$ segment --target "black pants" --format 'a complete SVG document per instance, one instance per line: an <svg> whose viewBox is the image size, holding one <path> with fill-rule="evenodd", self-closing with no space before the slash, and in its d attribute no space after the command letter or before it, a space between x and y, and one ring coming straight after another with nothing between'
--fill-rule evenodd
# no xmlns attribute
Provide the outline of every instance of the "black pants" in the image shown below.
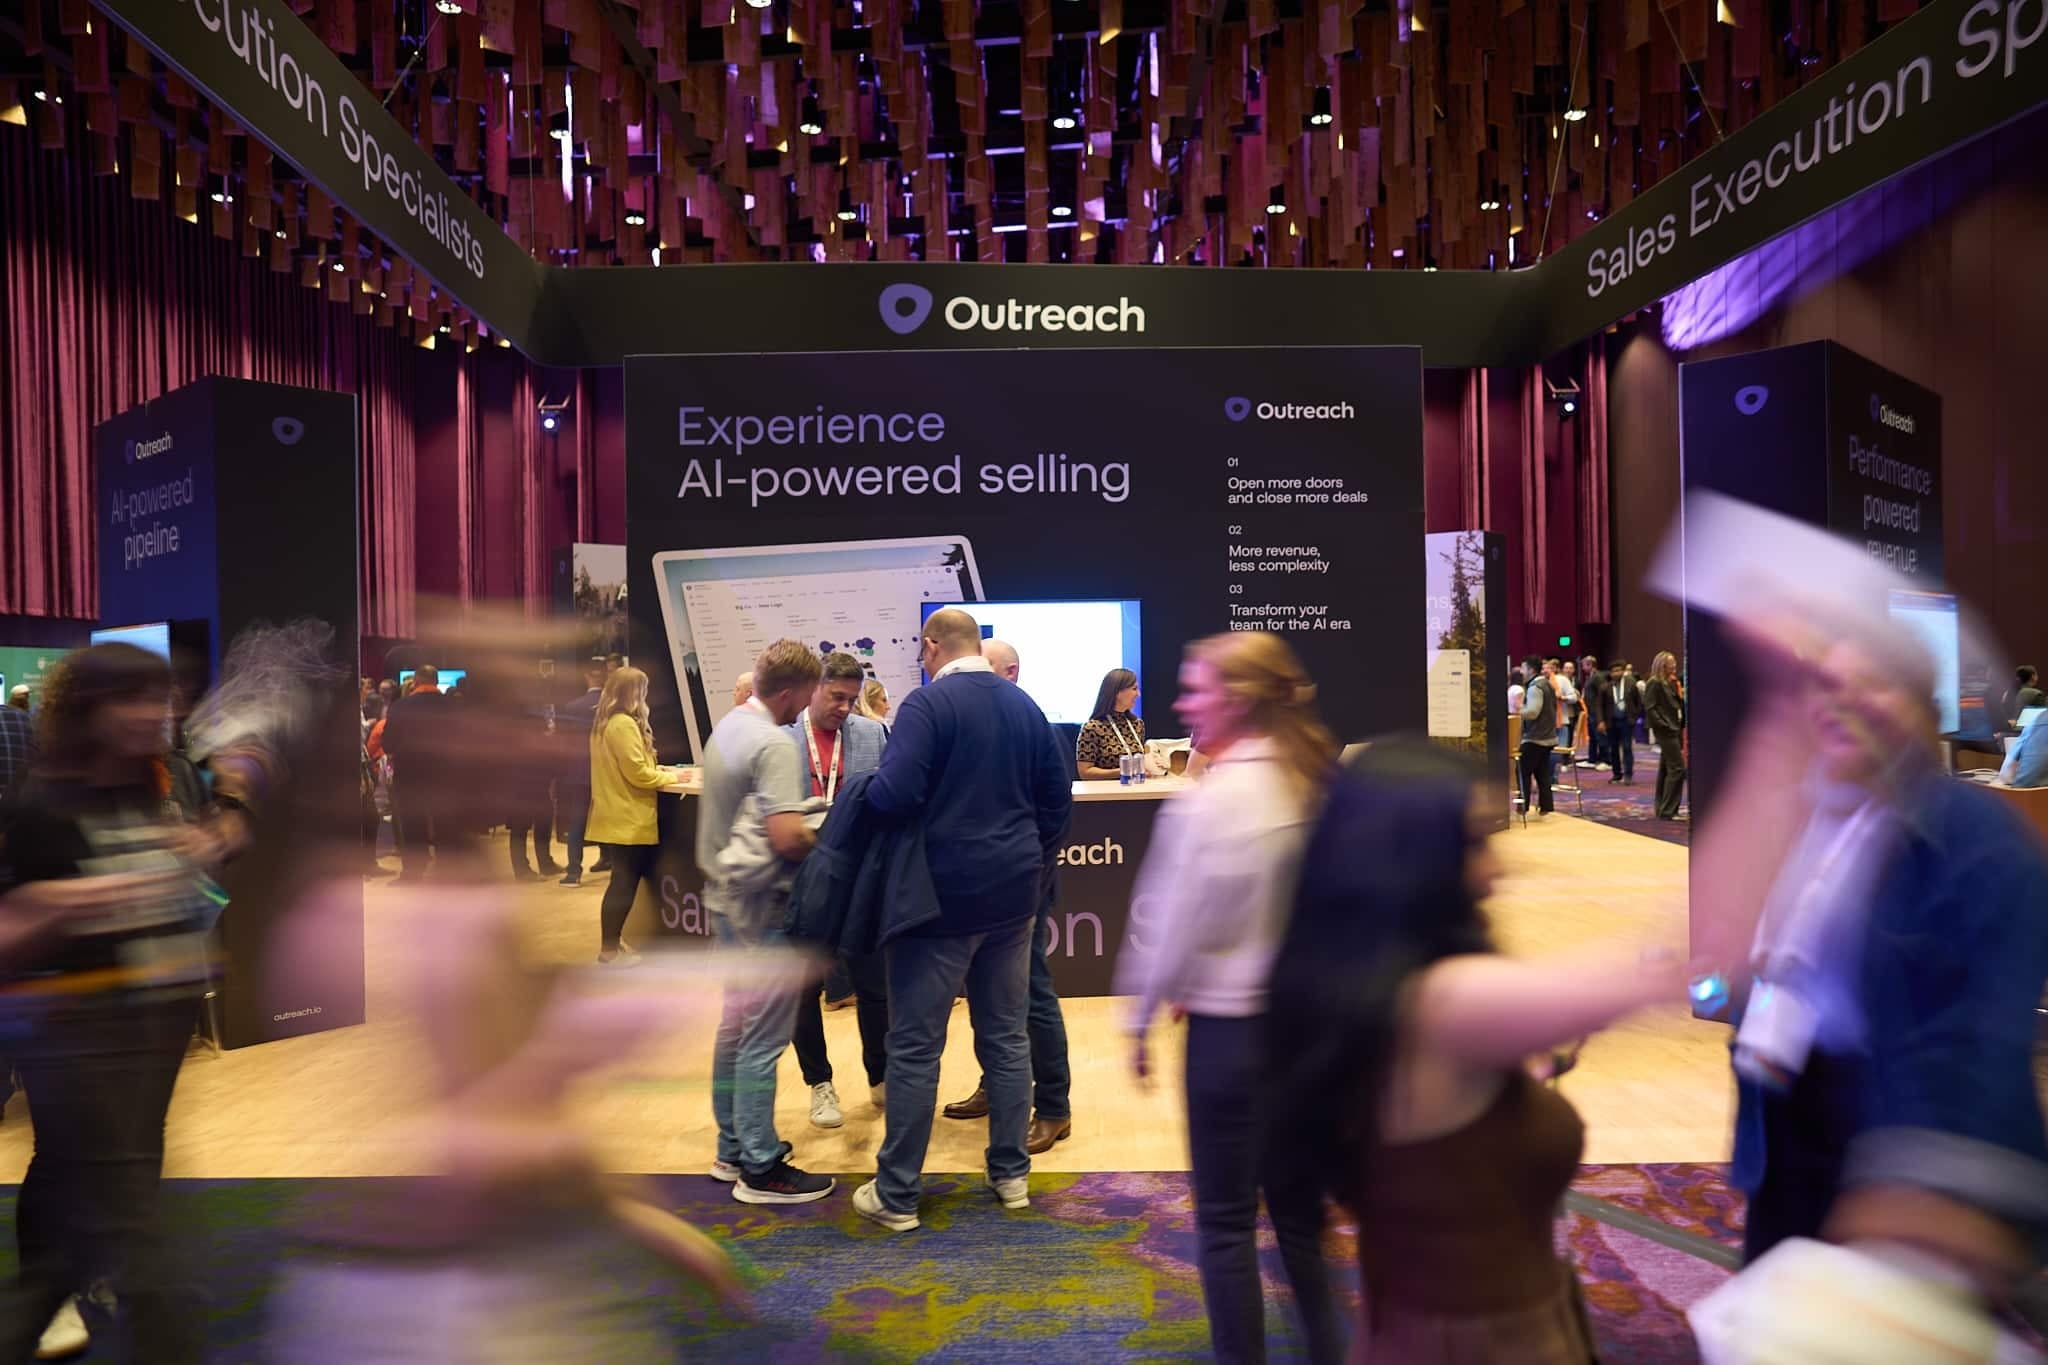
<svg viewBox="0 0 2048 1365"><path fill-rule="evenodd" d="M1265 1159L1266 1067L1263 1020L1190 1016L1186 1052L1186 1086L1200 1277L1207 1305L1214 1356L1221 1362L1263 1362L1266 1358L1263 1288L1258 1264L1257 1217L1262 1188L1312 1360L1328 1363L1342 1359L1342 1333L1320 1244L1325 1209L1314 1169L1277 1169Z"/></svg>
<svg viewBox="0 0 2048 1365"><path fill-rule="evenodd" d="M1664 734L1660 732L1658 739L1660 766L1657 787L1656 813L1659 818L1675 820L1678 816L1686 777L1681 740L1677 734Z"/></svg>
<svg viewBox="0 0 2048 1365"><path fill-rule="evenodd" d="M513 813L508 822L508 842L511 868L516 873L530 869L525 846L528 836L532 837L535 863L543 870L552 870L554 863L551 846L553 837L554 815L552 801L547 790L542 788Z"/></svg>
<svg viewBox="0 0 2048 1365"><path fill-rule="evenodd" d="M0 1304L0 1362L29 1361L50 1318L67 1297L101 1280L109 1281L118 1307L118 1323L112 1341L95 1341L96 1358L172 1363L201 1360L202 1318L191 1290L171 1283L175 1261L165 1248L159 1213L165 1114L196 1016L194 995L148 1001L111 993L70 998L41 1016L16 1048L15 1062L33 1106L35 1150L19 1193L16 1216L19 1272Z"/></svg>
<svg viewBox="0 0 2048 1365"><path fill-rule="evenodd" d="M1744 1233L1744 1260L1752 1263L1786 1238L1818 1238L1841 1187L1846 1153L1855 1134L1864 1077L1859 1061L1815 1051L1788 1092L1764 1097L1759 1116L1765 1165L1762 1180L1749 1200Z"/></svg>
<svg viewBox="0 0 2048 1365"><path fill-rule="evenodd" d="M1634 769L1634 735L1631 725L1625 721L1610 725L1607 736L1609 747L1612 779L1616 781L1632 781Z"/></svg>
<svg viewBox="0 0 2048 1365"><path fill-rule="evenodd" d="M1536 790L1537 800L1532 807L1545 813L1553 811L1552 783L1556 751L1550 742L1524 742L1520 748L1521 782L1525 811L1532 808L1530 788L1533 781Z"/></svg>
<svg viewBox="0 0 2048 1365"><path fill-rule="evenodd" d="M615 951L619 946L621 932L631 912L641 881L653 883L660 845L649 844L604 845L611 857L612 873L601 903L602 951Z"/></svg>
<svg viewBox="0 0 2048 1365"><path fill-rule="evenodd" d="M409 782L395 775L390 786L396 842L404 871L408 876L419 876L425 873L431 860L435 833L430 784Z"/></svg>
<svg viewBox="0 0 2048 1365"><path fill-rule="evenodd" d="M886 976L880 954L845 959L853 987L864 1068L870 1087L882 1085L886 1078L888 1011ZM800 998L792 1043L807 1087L834 1080L834 1073L826 1047L819 991L808 988Z"/></svg>
<svg viewBox="0 0 2048 1365"><path fill-rule="evenodd" d="M559 818L565 830L566 854L566 867L569 873L580 877L584 869L584 838L588 817L591 795L588 785L573 785L563 782L557 785L559 808Z"/></svg>

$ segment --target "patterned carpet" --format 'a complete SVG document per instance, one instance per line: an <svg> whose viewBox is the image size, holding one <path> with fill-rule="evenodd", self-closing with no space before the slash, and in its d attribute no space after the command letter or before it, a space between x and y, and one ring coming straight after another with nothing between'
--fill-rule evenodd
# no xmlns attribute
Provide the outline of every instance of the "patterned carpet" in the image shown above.
<svg viewBox="0 0 2048 1365"><path fill-rule="evenodd" d="M848 1201L851 1185L823 1203L775 1212L740 1205L708 1178L664 1176L654 1182L673 1209L727 1244L753 1283L758 1317L738 1322L681 1293L631 1252L593 1252L586 1262L605 1285L655 1307L664 1334L686 1358L771 1360L1162 1361L1200 1359L1206 1352L1206 1326L1194 1263L1194 1233L1184 1173L1035 1176L1031 1211L1006 1215L974 1180L929 1179L922 1231L894 1237L858 1219ZM210 1362L262 1361L262 1326L272 1273L295 1256L283 1229L303 1195L344 1198L369 1181L170 1181L171 1218L208 1306ZM1697 1360L1683 1311L1727 1277L1719 1266L1581 1213L1569 1213L1558 1222L1558 1244L1585 1281L1604 1365L1676 1365ZM1716 1168L1693 1165L1585 1168L1577 1189L1614 1207L1724 1244L1739 1236L1739 1205ZM1262 1249L1275 1358L1299 1359L1278 1257L1268 1235ZM1348 1301L1357 1301L1351 1230L1333 1226L1326 1245ZM12 1190L0 1192L0 1218L11 1218Z"/></svg>
<svg viewBox="0 0 2048 1365"><path fill-rule="evenodd" d="M1576 772L1583 791L1583 810L1575 797L1565 793L1555 795L1556 810L1684 846L1689 846L1691 829L1689 819L1670 821L1655 818L1656 790L1659 765L1657 748L1638 742L1635 748L1636 760L1632 786L1612 782L1610 773L1585 766Z"/></svg>

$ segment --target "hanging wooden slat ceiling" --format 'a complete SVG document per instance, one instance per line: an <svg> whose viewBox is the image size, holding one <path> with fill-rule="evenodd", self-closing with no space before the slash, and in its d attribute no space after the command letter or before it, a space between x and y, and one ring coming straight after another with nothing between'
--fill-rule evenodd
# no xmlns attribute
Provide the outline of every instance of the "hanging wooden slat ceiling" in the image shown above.
<svg viewBox="0 0 2048 1365"><path fill-rule="evenodd" d="M508 232L538 258L560 266L777 260L984 260L1496 270L1534 262L1918 7L1917 0L847 0L415 0L290 0L297 12ZM367 314L476 344L481 330L344 213L82 0L32 0L0 28L0 115L32 123L43 142L211 230Z"/></svg>

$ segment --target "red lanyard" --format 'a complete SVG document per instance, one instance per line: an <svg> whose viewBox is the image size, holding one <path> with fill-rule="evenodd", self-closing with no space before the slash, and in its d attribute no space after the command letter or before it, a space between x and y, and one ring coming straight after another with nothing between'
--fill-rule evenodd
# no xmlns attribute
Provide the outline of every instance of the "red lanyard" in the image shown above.
<svg viewBox="0 0 2048 1365"><path fill-rule="evenodd" d="M815 789L822 795L827 805L832 804L836 791L837 781L844 768L845 738L843 730L835 737L830 773L826 772L815 735L810 714L807 709L802 720Z"/></svg>

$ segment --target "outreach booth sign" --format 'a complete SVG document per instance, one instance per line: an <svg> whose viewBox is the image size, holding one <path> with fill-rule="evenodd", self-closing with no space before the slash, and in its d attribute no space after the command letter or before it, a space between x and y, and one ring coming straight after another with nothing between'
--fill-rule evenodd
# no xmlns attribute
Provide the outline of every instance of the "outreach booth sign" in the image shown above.
<svg viewBox="0 0 2048 1365"><path fill-rule="evenodd" d="M1314 348L893 352L632 358L627 364L628 578L634 661L651 673L653 722L664 760L690 760L731 704L733 682L768 641L785 637L854 654L897 702L921 682L917 645L926 611L957 603L995 623L1072 605L1075 640L1105 602L1136 629L1126 654L1105 661L1139 673L1142 714L1153 737L1183 734L1171 711L1183 645L1204 635L1266 629L1285 636L1319 683L1322 712L1344 740L1421 726L1427 705L1421 671L1375 662L1376 642L1415 639L1424 621L1420 353L1413 348ZM1114 955L1125 934L1132 885L1166 781L1126 789L1114 782L1079 784L1053 930L1059 985L1066 994L1107 994ZM1022 684L1061 718L1085 720L1106 656L1080 657L1054 629L1020 642ZM663 928L700 934L704 927L691 848L695 800L670 800L660 885Z"/></svg>

